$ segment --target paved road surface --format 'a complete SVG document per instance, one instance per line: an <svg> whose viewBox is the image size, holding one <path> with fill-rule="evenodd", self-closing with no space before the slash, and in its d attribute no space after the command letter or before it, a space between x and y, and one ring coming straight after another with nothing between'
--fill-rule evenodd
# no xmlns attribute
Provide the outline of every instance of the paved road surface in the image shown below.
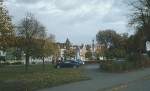
<svg viewBox="0 0 150 91"><path fill-rule="evenodd" d="M91 80L79 82L68 84L56 87L44 89L38 91L105 91L103 90L108 91L106 90L110 91L113 89L111 88L120 89L116 91L145 91L143 90L141 90L134 86L138 86L142 85L145 86L145 90L146 91L147 87L145 84L150 85L150 80L143 80L143 78L150 76L150 68L136 71L132 72L122 73L108 73L102 72L99 70L99 66L98 64L94 64L92 65L86 65L83 67L88 76L91 77ZM118 84L124 84L123 86ZM128 83L128 86L125 85ZM142 82L141 80L142 78ZM142 86L141 87L142 89ZM150 87L149 88L150 90Z"/></svg>

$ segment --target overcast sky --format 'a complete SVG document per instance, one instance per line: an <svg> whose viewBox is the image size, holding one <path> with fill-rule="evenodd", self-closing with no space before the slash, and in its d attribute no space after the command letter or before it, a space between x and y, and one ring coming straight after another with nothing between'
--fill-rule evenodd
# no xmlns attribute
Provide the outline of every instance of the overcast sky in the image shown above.
<svg viewBox="0 0 150 91"><path fill-rule="evenodd" d="M56 40L60 42L64 42L66 39L68 37L72 43L76 44L80 43L91 43L92 39L94 39L96 34L99 30L108 29L112 29L118 32L118 33L122 33L126 32L131 33L131 31L128 26L127 28L128 20L127 15L129 11L127 6L125 2L123 2L127 0L7 0L6 3L10 15L13 16L13 21L16 25L24 16L28 12L34 13L37 18L40 21L44 24L48 31L48 33L51 33L56 35Z"/></svg>

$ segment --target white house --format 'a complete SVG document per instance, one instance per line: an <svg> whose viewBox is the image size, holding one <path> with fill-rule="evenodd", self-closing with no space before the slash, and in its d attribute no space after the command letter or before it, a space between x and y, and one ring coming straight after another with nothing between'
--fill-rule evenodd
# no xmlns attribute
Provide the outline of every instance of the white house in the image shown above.
<svg viewBox="0 0 150 91"><path fill-rule="evenodd" d="M86 55L87 49L86 51L86 46L84 44L82 48L80 48L80 59L84 61L86 60L85 53Z"/></svg>
<svg viewBox="0 0 150 91"><path fill-rule="evenodd" d="M63 58L64 56L65 50L67 49L60 49L60 57Z"/></svg>
<svg viewBox="0 0 150 91"><path fill-rule="evenodd" d="M150 41L147 41L146 44L146 50L149 51L150 51Z"/></svg>
<svg viewBox="0 0 150 91"><path fill-rule="evenodd" d="M6 56L6 52L0 50L0 56Z"/></svg>

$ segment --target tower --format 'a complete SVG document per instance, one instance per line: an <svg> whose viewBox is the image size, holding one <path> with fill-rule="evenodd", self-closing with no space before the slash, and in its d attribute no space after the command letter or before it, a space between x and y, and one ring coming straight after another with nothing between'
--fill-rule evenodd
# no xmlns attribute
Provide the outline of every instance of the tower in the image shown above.
<svg viewBox="0 0 150 91"><path fill-rule="evenodd" d="M81 59L80 54L80 47L78 45L76 48L76 59Z"/></svg>
<svg viewBox="0 0 150 91"><path fill-rule="evenodd" d="M94 40L92 40L92 59L95 59L95 47Z"/></svg>

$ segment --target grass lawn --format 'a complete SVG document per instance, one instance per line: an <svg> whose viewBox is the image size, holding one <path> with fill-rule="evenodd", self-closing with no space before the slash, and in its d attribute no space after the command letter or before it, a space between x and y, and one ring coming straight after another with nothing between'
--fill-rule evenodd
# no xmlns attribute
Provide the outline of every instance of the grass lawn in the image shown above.
<svg viewBox="0 0 150 91"><path fill-rule="evenodd" d="M79 81L83 80L87 80L88 78L81 71L81 69L56 69L51 65L46 65L45 70L44 72L42 69L42 65L31 65L28 72L25 72L23 64L19 66L9 66L1 67L0 70L0 91L34 91L38 89L50 87L67 83Z"/></svg>

